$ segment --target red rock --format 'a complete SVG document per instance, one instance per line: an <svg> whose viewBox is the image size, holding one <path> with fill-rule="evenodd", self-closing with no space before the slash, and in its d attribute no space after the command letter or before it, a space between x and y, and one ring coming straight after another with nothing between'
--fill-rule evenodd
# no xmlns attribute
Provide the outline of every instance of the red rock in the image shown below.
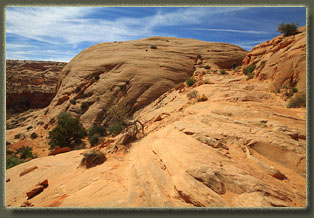
<svg viewBox="0 0 314 218"><path fill-rule="evenodd" d="M41 193L44 189L44 187L42 186L38 186L36 187L30 191L26 193L26 194L28 198L28 199L32 198L37 195Z"/></svg>
<svg viewBox="0 0 314 218"><path fill-rule="evenodd" d="M154 120L154 122L159 121L163 120L162 119L161 115L158 115Z"/></svg>
<svg viewBox="0 0 314 218"><path fill-rule="evenodd" d="M61 148L58 146L57 146L48 154L51 155L56 155L62 153L68 152L72 150L70 147L61 147Z"/></svg>
<svg viewBox="0 0 314 218"><path fill-rule="evenodd" d="M47 179L42 182L38 183L39 186L43 186L45 188L49 187L48 186L48 180Z"/></svg>
<svg viewBox="0 0 314 218"><path fill-rule="evenodd" d="M10 178L9 178L5 181L8 182L10 181Z"/></svg>

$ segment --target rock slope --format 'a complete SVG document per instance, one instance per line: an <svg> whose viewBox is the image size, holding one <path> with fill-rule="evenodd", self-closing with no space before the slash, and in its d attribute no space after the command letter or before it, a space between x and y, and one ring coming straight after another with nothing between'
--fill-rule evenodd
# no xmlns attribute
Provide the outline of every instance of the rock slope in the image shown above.
<svg viewBox="0 0 314 218"><path fill-rule="evenodd" d="M273 39L260 44L254 47L247 55L243 61L243 69L249 65L256 65L256 68L254 77L262 81L266 80L271 81L272 85L268 88L273 91L278 91L286 87L295 87L299 89L299 91L305 91L306 87L306 27L304 26L298 29L299 33L291 36L285 37L281 35Z"/></svg>
<svg viewBox="0 0 314 218"><path fill-rule="evenodd" d="M106 124L110 118L107 113L108 109L107 105L113 104L112 97L123 107L128 107L131 113L147 105L177 84L184 81L193 74L195 64L203 59L206 60L203 64L210 65L212 69L231 68L232 64L240 64L247 52L239 47L224 43L219 43L207 42L191 39L185 39L166 37L151 37L145 39L122 42L101 43L87 48L70 61L70 62L61 72L57 88L57 95L52 101L47 110L47 115L50 119L63 110L69 111L75 116L80 117L83 124L87 128L93 123ZM80 109L82 104L88 105L88 109L83 111ZM75 100L77 104L70 104L71 99Z"/></svg>
<svg viewBox="0 0 314 218"><path fill-rule="evenodd" d="M161 96L149 105L135 113L135 117L145 123L145 136L127 146L121 145L114 147L117 137L94 148L106 153L107 161L100 165L87 169L79 166L84 150L79 150L52 156L35 159L7 170L6 197L6 206L17 207L24 205L34 205L34 207L306 207L306 112L304 108L290 109L286 108L286 102L275 93L270 93L266 84L259 81L247 81L245 76L239 76L230 71L225 75L210 73L194 78L199 81L203 80L202 84L186 87L174 88ZM27 193L32 191L36 184L48 179L49 186L36 196L27 201ZM186 96L192 91L196 91L200 94L208 98L202 101ZM20 177L21 172L34 167L38 168Z"/></svg>

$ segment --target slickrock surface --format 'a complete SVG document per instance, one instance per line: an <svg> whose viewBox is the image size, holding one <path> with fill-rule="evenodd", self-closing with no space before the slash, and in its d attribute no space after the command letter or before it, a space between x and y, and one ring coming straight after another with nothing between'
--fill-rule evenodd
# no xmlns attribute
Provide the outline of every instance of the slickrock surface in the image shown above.
<svg viewBox="0 0 314 218"><path fill-rule="evenodd" d="M88 168L79 166L87 149L71 151L52 156L40 157L6 170L6 177L11 179L6 184L6 206L13 207L29 205L36 207L307 207L306 182L306 108L287 108L287 101L281 97L280 93L270 92L273 80L261 80L257 78L250 80L239 70L228 69L236 59L223 59L224 52L206 46L194 47L199 41L193 40L180 43L181 39L163 38L158 37L122 43L127 45L116 55L118 42L98 44L84 51L75 58L64 68L58 87L58 93L47 109L39 111L36 118L27 122L31 125L41 120L45 123L36 127L36 131L41 138L30 141L34 144L43 142L48 130L54 127L53 115L64 109L74 112L74 105L68 103L69 99L76 98L77 102L93 102L84 114L76 113L88 127L92 124L100 106L105 103L104 97L108 87L116 84L123 85L128 79L127 95L122 95L120 99L132 102L136 105L145 100L146 107L137 107L133 116L144 124L144 135L139 135L137 140L127 145L118 144L123 138L122 134L106 140L92 149L104 152L106 159L104 163ZM34 184L40 183L45 179L49 180L49 186L43 191L27 201L26 193L32 190ZM191 88L182 83L189 75L195 79L195 83ZM147 95L156 91L158 86L165 90L159 96ZM174 65L174 69L157 70L166 63ZM171 42L174 46L170 56L164 54ZM236 54L242 51L238 47L226 46L231 50ZM38 168L20 177L19 174L35 166ZM30 140L26 138L12 145L27 144ZM99 80L93 79L95 71L99 73ZM137 96L130 95L135 89L139 90ZM78 85L82 87L78 93L73 93ZM151 79L145 72L155 72ZM150 85L143 89L138 82ZM218 71L224 68L227 73L223 75ZM170 83L164 72L172 78ZM150 89L154 84L159 84L155 89ZM150 45L155 45L158 49L151 49ZM136 57L143 57L140 61L136 62ZM116 65L117 61L122 61L122 65ZM11 138L14 132L7 132ZM215 52L206 55L208 50ZM197 53L202 57L196 59ZM176 49L182 51L175 54ZM206 64L212 68L206 69Z"/></svg>
<svg viewBox="0 0 314 218"><path fill-rule="evenodd" d="M58 79L59 73L67 63L63 62L33 61L7 60L6 63L6 104L8 112L15 113L20 113L32 108L32 109L43 108L49 105L51 100L55 96L56 92L56 86Z"/></svg>
<svg viewBox="0 0 314 218"><path fill-rule="evenodd" d="M87 169L79 166L84 150L78 150L52 156L35 159L7 170L7 178L12 179L7 185L7 206L16 207L26 201L25 193L44 177L49 180L49 187L29 201L36 207L306 207L306 112L304 108L288 109L278 94L268 92L268 84L254 80L247 81L245 76L232 75L231 71L226 75L210 73L203 76L202 80L210 80L212 84L205 84L192 88L171 89L148 106L134 115L145 124L145 137L131 144L127 153L122 148L116 152L109 152L113 143L104 143L95 148L106 153L107 159L103 164ZM208 101L198 102L194 99L189 100L186 94L193 90L208 97ZM35 165L39 168L19 178L22 171ZM297 138L290 137L294 134L301 136Z"/></svg>
<svg viewBox="0 0 314 218"><path fill-rule="evenodd" d="M108 96L113 96L121 105L132 108L131 113L147 105L177 84L184 81L194 73L194 64L204 59L203 65L210 65L212 69L231 68L233 63L239 64L248 52L240 47L224 43L220 43L206 42L193 39L186 39L166 37L152 37L144 39L122 42L101 43L90 47L84 50L70 61L70 62L61 72L57 88L58 91L56 96L48 107L47 116L51 119L63 110L70 111L72 115L79 117L86 129L95 122L103 124L108 122L109 117L107 111L107 105L113 104ZM83 102L90 106L86 111L82 111L80 107ZM77 104L71 104L70 99L75 99ZM95 79L98 75L99 79Z"/></svg>
<svg viewBox="0 0 314 218"><path fill-rule="evenodd" d="M247 55L243 62L243 69L249 65L256 65L255 79L264 80L268 80L272 82L269 90L276 91L285 87L286 85L298 88L301 91L306 89L306 27L304 26L298 29L299 33L291 36L285 37L281 35L273 39L260 44L254 47Z"/></svg>

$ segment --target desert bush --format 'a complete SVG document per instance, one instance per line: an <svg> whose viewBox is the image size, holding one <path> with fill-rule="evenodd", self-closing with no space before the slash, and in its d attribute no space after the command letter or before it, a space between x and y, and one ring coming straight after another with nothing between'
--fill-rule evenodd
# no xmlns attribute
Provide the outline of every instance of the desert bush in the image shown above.
<svg viewBox="0 0 314 218"><path fill-rule="evenodd" d="M20 164L25 162L26 161L22 160L15 156L7 156L6 159L6 169L8 169Z"/></svg>
<svg viewBox="0 0 314 218"><path fill-rule="evenodd" d="M77 93L81 91L81 87L78 86L75 90L75 93Z"/></svg>
<svg viewBox="0 0 314 218"><path fill-rule="evenodd" d="M89 141L91 146L93 146L97 145L99 141L100 135L96 133L97 134L95 134L88 138Z"/></svg>
<svg viewBox="0 0 314 218"><path fill-rule="evenodd" d="M186 83L188 86L192 86L195 82L192 78L188 78L186 81Z"/></svg>
<svg viewBox="0 0 314 218"><path fill-rule="evenodd" d="M152 44L151 49L157 49L157 46L153 45Z"/></svg>
<svg viewBox="0 0 314 218"><path fill-rule="evenodd" d="M58 121L57 125L53 130L49 131L49 138L50 140L48 144L50 145L50 149L52 149L56 146L65 147L69 147L74 148L75 145L77 145L81 144L82 140L81 139L85 137L87 135L85 130L81 124L80 123L79 118L75 118L71 117L69 113L65 112L61 112L57 117Z"/></svg>
<svg viewBox="0 0 314 218"><path fill-rule="evenodd" d="M114 123L112 124L108 127L108 129L109 133L114 135L118 135L119 134L123 131L123 127L122 124L118 123Z"/></svg>
<svg viewBox="0 0 314 218"><path fill-rule="evenodd" d="M255 69L256 66L254 65L249 65L244 69L243 73L246 75L252 74Z"/></svg>
<svg viewBox="0 0 314 218"><path fill-rule="evenodd" d="M100 164L104 163L107 159L104 153L103 153L99 151L90 150L88 151L83 153L83 159L81 161L80 166L86 166L86 168L90 168Z"/></svg>
<svg viewBox="0 0 314 218"><path fill-rule="evenodd" d="M278 25L277 31L283 34L285 35L283 36L287 36L294 35L298 32L297 27L300 24L296 23L290 23L284 24L286 23L282 23Z"/></svg>
<svg viewBox="0 0 314 218"><path fill-rule="evenodd" d="M89 108L89 104L86 102L82 102L81 104L81 108L82 112L84 112Z"/></svg>
<svg viewBox="0 0 314 218"><path fill-rule="evenodd" d="M99 75L98 74L94 76L94 78L96 81L100 79Z"/></svg>
<svg viewBox="0 0 314 218"><path fill-rule="evenodd" d="M104 126L96 125L91 126L88 130L88 139L90 143L93 147L95 145L99 142L99 138L102 136L105 136L106 134L106 128L102 127Z"/></svg>
<svg viewBox="0 0 314 218"><path fill-rule="evenodd" d="M207 65L203 68L208 69L212 68L208 65Z"/></svg>
<svg viewBox="0 0 314 218"><path fill-rule="evenodd" d="M298 91L299 90L295 87L292 87L291 89L293 93L297 93Z"/></svg>
<svg viewBox="0 0 314 218"><path fill-rule="evenodd" d="M200 54L198 54L197 57L197 59L201 59L202 58Z"/></svg>
<svg viewBox="0 0 314 218"><path fill-rule="evenodd" d="M26 146L27 147L23 146L17 150L17 153L21 154L20 155L20 159L34 158L33 157L32 147Z"/></svg>
<svg viewBox="0 0 314 218"><path fill-rule="evenodd" d="M226 73L226 71L224 69L220 71L221 76L222 75L225 75Z"/></svg>
<svg viewBox="0 0 314 218"><path fill-rule="evenodd" d="M37 138L39 136L34 132L33 132L30 137L33 139Z"/></svg>
<svg viewBox="0 0 314 218"><path fill-rule="evenodd" d="M188 93L187 93L186 97L187 96L189 100L190 100L197 97L198 93L198 91L196 90L194 90L192 91Z"/></svg>
<svg viewBox="0 0 314 218"><path fill-rule="evenodd" d="M288 108L305 107L306 105L306 93L304 92L299 92L301 93L297 93L288 103L287 106Z"/></svg>
<svg viewBox="0 0 314 218"><path fill-rule="evenodd" d="M248 65L244 70L243 72L247 77L248 80L253 78L254 76L254 71L253 73L254 69L255 71L256 65Z"/></svg>
<svg viewBox="0 0 314 218"><path fill-rule="evenodd" d="M71 104L75 105L76 104L76 100L75 99L71 99L70 102Z"/></svg>

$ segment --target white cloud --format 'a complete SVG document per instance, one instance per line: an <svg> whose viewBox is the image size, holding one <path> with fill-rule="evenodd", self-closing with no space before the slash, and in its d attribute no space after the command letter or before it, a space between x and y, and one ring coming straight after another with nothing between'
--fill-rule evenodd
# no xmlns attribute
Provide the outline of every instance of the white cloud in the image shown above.
<svg viewBox="0 0 314 218"><path fill-rule="evenodd" d="M188 30L193 30L206 31L210 31L227 32L234 32L239 33L256 34L274 34L271 32L255 30L243 30L227 29L222 29L206 28L191 28Z"/></svg>

